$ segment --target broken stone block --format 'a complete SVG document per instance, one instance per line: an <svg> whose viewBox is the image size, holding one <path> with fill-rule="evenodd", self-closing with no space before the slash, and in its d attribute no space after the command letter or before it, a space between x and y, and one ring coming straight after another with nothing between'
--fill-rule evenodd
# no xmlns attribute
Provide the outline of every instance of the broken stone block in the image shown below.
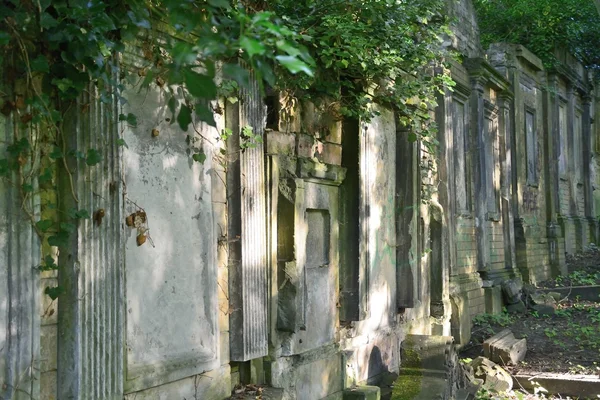
<svg viewBox="0 0 600 400"><path fill-rule="evenodd" d="M554 315L556 310L555 307L556 306L544 304L535 304L534 306L533 304L533 309L540 315L545 316L549 316Z"/></svg>
<svg viewBox="0 0 600 400"><path fill-rule="evenodd" d="M559 302L563 297L561 293L557 292L549 292L548 295L549 295L557 302Z"/></svg>
<svg viewBox="0 0 600 400"><path fill-rule="evenodd" d="M534 305L548 305L553 306L556 304L556 300L549 294L537 291L537 292L532 293L528 296Z"/></svg>
<svg viewBox="0 0 600 400"><path fill-rule="evenodd" d="M526 311L526 307L522 300L520 300L516 303L512 304L508 304L506 307L508 312L513 314L516 313L525 313Z"/></svg>
<svg viewBox="0 0 600 400"><path fill-rule="evenodd" d="M507 304L515 304L521 300L521 293L523 286L521 279L510 279L502 282L502 290Z"/></svg>
<svg viewBox="0 0 600 400"><path fill-rule="evenodd" d="M500 393L508 391L512 389L513 381L511 375L501 367L492 361L484 357L478 357L472 361L471 365L473 368L475 378L482 379L483 381L483 388L496 391Z"/></svg>
<svg viewBox="0 0 600 400"><path fill-rule="evenodd" d="M484 342L483 347L485 356L493 361L504 365L509 364L516 364L524 359L527 351L527 343L525 338L521 339L515 339L513 332L509 329L504 329Z"/></svg>

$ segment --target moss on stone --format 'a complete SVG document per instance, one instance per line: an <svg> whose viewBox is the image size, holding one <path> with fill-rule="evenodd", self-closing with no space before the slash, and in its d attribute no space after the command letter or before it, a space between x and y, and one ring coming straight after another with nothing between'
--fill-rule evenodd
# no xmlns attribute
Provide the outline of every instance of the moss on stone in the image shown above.
<svg viewBox="0 0 600 400"><path fill-rule="evenodd" d="M402 370L400 375L394 383L391 400L410 400L419 398L422 388L422 371L415 369L411 369L407 370Z"/></svg>

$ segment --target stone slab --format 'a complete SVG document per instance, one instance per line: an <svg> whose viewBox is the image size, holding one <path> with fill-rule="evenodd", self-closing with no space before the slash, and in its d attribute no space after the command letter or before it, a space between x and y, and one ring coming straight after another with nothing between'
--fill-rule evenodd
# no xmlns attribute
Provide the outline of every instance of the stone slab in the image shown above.
<svg viewBox="0 0 600 400"><path fill-rule="evenodd" d="M593 301L600 301L600 285L596 285L592 286L583 286L565 287L546 289L539 289L547 293L552 292L560 293L563 297L561 298L567 297L573 299L577 298L577 296L580 300Z"/></svg>
<svg viewBox="0 0 600 400"><path fill-rule="evenodd" d="M596 376L541 373L542 374L530 375L520 374L513 376L513 380L517 383L517 386L521 386L527 390L533 390L538 384L548 390L549 394L559 394L562 396L572 396L576 398L595 398L600 392L600 377Z"/></svg>
<svg viewBox="0 0 600 400"><path fill-rule="evenodd" d="M143 208L147 216L148 226L139 228L125 227L125 255L128 264L125 269L127 366L126 392L137 391L166 382L191 376L218 366L219 337L218 324L216 238L211 197L213 182L211 173L214 149L205 143L188 143L185 136L177 126L161 122L171 114L163 105L162 95L154 90L145 94L133 95L128 99L130 106L127 110L136 114L140 122L136 128L129 127L122 133L129 147L123 149L124 176L127 192L124 214L128 215ZM147 242L142 246L137 245L136 240L139 230L149 228ZM202 150L207 157L204 163L193 162L188 154ZM206 137L214 137L218 131L196 121ZM148 134L155 128L161 130L158 138Z"/></svg>
<svg viewBox="0 0 600 400"><path fill-rule="evenodd" d="M484 287L485 307L486 313L491 314L501 314L503 305L502 298L502 291L500 286L494 286L492 287Z"/></svg>

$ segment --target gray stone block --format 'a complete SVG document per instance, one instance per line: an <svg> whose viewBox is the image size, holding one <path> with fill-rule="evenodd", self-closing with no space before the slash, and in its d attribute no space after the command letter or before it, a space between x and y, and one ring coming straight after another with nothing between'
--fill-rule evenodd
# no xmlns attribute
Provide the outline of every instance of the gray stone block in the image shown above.
<svg viewBox="0 0 600 400"><path fill-rule="evenodd" d="M513 382L511 375L498 365L490 360L483 357L477 357L471 364L473 368L475 378L484 380L483 387L489 390L493 390L501 393L512 389Z"/></svg>
<svg viewBox="0 0 600 400"><path fill-rule="evenodd" d="M493 361L504 365L509 364L516 364L525 358L527 347L526 339L516 339L510 329L504 329L484 342L483 347L485 356Z"/></svg>
<svg viewBox="0 0 600 400"><path fill-rule="evenodd" d="M525 313L526 311L526 307L522 300L520 300L516 303L507 305L506 307L508 312L511 313Z"/></svg>
<svg viewBox="0 0 600 400"><path fill-rule="evenodd" d="M491 314L500 314L502 311L503 302L502 301L502 291L500 286L495 286L493 287L485 287L484 289L485 303L485 307L486 313Z"/></svg>
<svg viewBox="0 0 600 400"><path fill-rule="evenodd" d="M502 282L502 289L505 299L508 304L515 304L521 300L521 293L523 286L521 279L510 279Z"/></svg>
<svg viewBox="0 0 600 400"><path fill-rule="evenodd" d="M554 315L555 313L555 307L551 305L543 304L537 304L533 306L533 309L540 315L547 316Z"/></svg>

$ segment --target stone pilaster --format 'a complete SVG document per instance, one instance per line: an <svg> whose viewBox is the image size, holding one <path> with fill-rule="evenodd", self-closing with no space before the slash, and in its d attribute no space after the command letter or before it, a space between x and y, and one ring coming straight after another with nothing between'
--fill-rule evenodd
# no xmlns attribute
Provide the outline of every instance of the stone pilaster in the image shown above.
<svg viewBox="0 0 600 400"><path fill-rule="evenodd" d="M485 271L490 267L490 251L488 243L489 230L487 220L488 204L487 185L492 184L487 180L486 167L486 153L487 143L485 123L484 84L482 80L476 77L472 79L472 84L473 90L471 95L472 147L471 149L474 156L474 180L475 184L474 189L476 228L477 236L477 250L478 270Z"/></svg>
<svg viewBox="0 0 600 400"><path fill-rule="evenodd" d="M245 147L243 130L251 126L253 134L263 136L266 120L266 112L257 80L253 79L249 88L240 90L241 101L227 116L231 118L235 139L228 142L229 153L234 155L228 173L229 221L229 237L239 239L239 243L232 244L230 255L230 305L233 311L230 317L230 343L231 359L235 361L244 361L268 355L267 290L267 228L264 152L262 142L254 147ZM241 145L245 148L240 152Z"/></svg>
<svg viewBox="0 0 600 400"><path fill-rule="evenodd" d="M122 233L122 221L123 197L121 179L121 149L116 141L119 137L118 104L116 97L109 105L97 100L95 90L91 88L66 115L63 131L68 148L85 154L88 149L94 149L102 155L102 162L92 167L86 165L85 159L70 157L67 162L69 172L64 167L59 170L59 180L61 215L68 215L71 210L86 210L97 217L93 219L80 220L76 229L69 237L68 245L60 249L59 266L59 285L66 291L61 295L58 322L58 399L123 399L123 359L124 293ZM86 113L79 112L85 107L89 107Z"/></svg>
<svg viewBox="0 0 600 400"><path fill-rule="evenodd" d="M0 399L23 400L40 397L40 307L39 297L40 279L38 267L40 263L40 243L32 225L32 221L23 210L27 209L35 219L39 214L39 199L37 195L31 196L24 201L19 193L22 183L23 174L11 171L6 180L0 178ZM14 112L9 116L0 115L0 159L6 154L6 147L14 141L16 131L26 138L28 132L21 131L21 126ZM35 140L33 132L29 131L32 135L29 141ZM32 182L35 191L36 182Z"/></svg>

